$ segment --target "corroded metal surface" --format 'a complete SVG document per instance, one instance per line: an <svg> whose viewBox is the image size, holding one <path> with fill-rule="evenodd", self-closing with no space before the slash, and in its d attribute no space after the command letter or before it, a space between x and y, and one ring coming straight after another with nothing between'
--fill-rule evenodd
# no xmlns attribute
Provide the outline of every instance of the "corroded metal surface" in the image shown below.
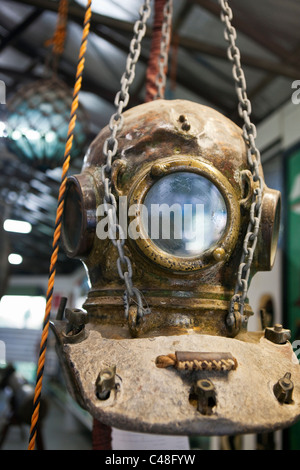
<svg viewBox="0 0 300 470"><path fill-rule="evenodd" d="M290 343L278 345L264 338L263 334L245 334L238 339L192 334L180 336L161 336L154 338L122 339L108 339L103 337L97 327L88 325L88 334L85 340L78 343L61 345L60 352L76 380L80 400L91 414L105 424L132 431L167 434L202 435L219 435L241 433L252 433L278 429L292 424L300 417L300 375L299 364L295 360ZM156 359L161 354L175 353L177 351L212 352L212 356L218 351L231 353L237 361L237 369L229 371L177 370L173 368L157 368ZM198 381L206 379L211 381L215 391L215 404L207 415L198 411L193 392ZM116 366L116 388L110 394L108 399L102 400L97 397L95 386L99 372L103 369ZM291 374L294 388L291 402L282 404L276 397L273 390L274 386L287 372ZM74 394L75 386L70 390Z"/></svg>
<svg viewBox="0 0 300 470"><path fill-rule="evenodd" d="M97 208L103 201L104 190L101 169L107 158L103 155L103 146L110 134L109 127L104 128L92 144L86 156L81 174L70 177L62 235L67 255L82 259L88 271L91 287L83 307L87 310L88 320L77 310L72 311L68 325L60 318L52 326L57 339L58 353L65 371L69 390L73 397L97 419L107 425L135 431L165 434L214 435L260 432L286 427L298 420L300 415L300 371L287 336L281 332L248 333L237 311L233 327L226 320L238 274L243 275L240 262L250 218L250 210L259 182L252 178L242 131L236 125L213 109L183 100L168 101L158 100L134 108L124 113L124 123L118 135L118 152L112 165L110 196L117 201L122 196L127 196L129 205L143 203L148 192L159 179L173 172L181 171L197 173L215 185L225 200L227 215L226 226L218 242L197 256L187 258L171 255L161 250L151 241L127 239L124 245L124 255L130 259L135 287L143 293L152 312L139 318L136 305L129 306L125 319L123 300L124 287L117 261L121 255L109 239L100 240L96 234ZM279 229L280 193L269 189L264 183L261 202L262 220L249 280L259 271L271 269L274 262ZM157 367L157 357L175 358L174 367ZM247 302L243 313L248 317L253 313ZM107 375L107 371L113 371L113 378ZM136 219L142 231L141 219Z"/></svg>
<svg viewBox="0 0 300 470"><path fill-rule="evenodd" d="M201 172L205 166L224 197L230 221L220 245L188 263L184 260L160 253L155 253L142 242L126 240L124 249L132 264L134 285L143 293L152 313L144 317L135 332L135 336L168 328L196 328L202 333L234 336L241 329L239 324L229 330L225 321L236 280L244 238L249 220L249 211L256 184L251 180L245 145L241 129L214 109L184 100L165 101L158 100L130 109L124 113L124 124L118 136L119 147L112 173L113 192L116 198L126 194L133 202L136 198L142 203L142 192L166 171L174 171L174 164ZM91 283L91 288L84 306L93 320L103 324L124 324L123 299L124 285L119 276L116 264L119 254L110 240L100 240L95 234L97 220L96 209L103 201L103 188L101 182L101 165L106 162L102 152L104 143L110 132L107 126L100 133L91 145L85 159L81 175L71 177L70 182L78 193L81 230L79 236L68 245L68 219L63 225L62 235L68 255L81 258L87 268ZM263 198L264 228L260 235L250 278L258 271L271 268L276 253L276 231L271 224L280 198L279 192L271 192L265 185ZM253 313L247 304L244 312L248 316Z"/></svg>

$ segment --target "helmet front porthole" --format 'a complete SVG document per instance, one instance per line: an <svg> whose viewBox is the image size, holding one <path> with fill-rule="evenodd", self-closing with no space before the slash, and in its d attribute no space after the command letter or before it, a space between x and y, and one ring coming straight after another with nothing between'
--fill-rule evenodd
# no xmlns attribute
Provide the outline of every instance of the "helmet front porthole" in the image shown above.
<svg viewBox="0 0 300 470"><path fill-rule="evenodd" d="M139 218L138 223L140 230L140 236L134 240L141 251L160 266L169 268L175 271L192 271L206 267L228 258L235 245L238 232L240 212L237 195L228 181L218 170L206 162L186 156L175 156L170 159L164 159L161 164L155 162L155 168L149 168L137 177L130 199L130 204L134 203L138 209L135 215Z"/></svg>
<svg viewBox="0 0 300 470"><path fill-rule="evenodd" d="M224 199L217 187L207 178L195 173L180 171L164 176L153 184L146 195L144 202L147 220L143 220L143 225L147 226L148 235L157 247L166 253L178 257L191 257L198 256L218 243L224 233L227 222L227 211Z"/></svg>

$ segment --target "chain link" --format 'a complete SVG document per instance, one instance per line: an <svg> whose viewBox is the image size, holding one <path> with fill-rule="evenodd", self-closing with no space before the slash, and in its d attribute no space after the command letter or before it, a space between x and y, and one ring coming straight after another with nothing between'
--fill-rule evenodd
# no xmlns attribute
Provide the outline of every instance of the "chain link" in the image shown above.
<svg viewBox="0 0 300 470"><path fill-rule="evenodd" d="M243 322L246 323L248 318L244 313L244 306L248 291L248 284L250 272L257 241L261 218L262 204L263 180L260 174L261 159L260 154L255 141L257 135L255 126L251 121L250 117L251 113L251 104L247 95L247 88L245 76L241 64L241 56L240 51L236 44L236 31L231 22L233 18L232 11L226 0L218 0L221 7L221 19L225 26L224 36L229 45L227 52L228 57L232 65L232 69L238 100L238 110L240 117L244 120L243 131L243 137L247 146L247 156L253 179L253 181L258 183L254 191L253 198L250 210L250 218L243 244L243 250L238 270L237 281L234 293L230 303L229 312L227 319L227 325L232 328L235 324L237 311L239 313Z"/></svg>
<svg viewBox="0 0 300 470"><path fill-rule="evenodd" d="M162 29L162 37L160 45L160 53L158 59L159 71L156 77L156 83L157 93L153 99L164 98L164 92L166 84L166 73L168 62L168 51L170 42L171 34L172 21L173 9L173 0L167 0L164 7L164 11Z"/></svg>
<svg viewBox="0 0 300 470"><path fill-rule="evenodd" d="M134 35L130 44L129 53L127 58L125 71L121 78L121 88L116 95L114 103L117 110L111 117L109 123L110 136L105 141L103 147L103 153L106 158L106 162L101 169L101 179L104 190L104 213L108 217L109 225L109 235L113 245L117 248L119 256L117 260L117 268L120 278L124 281L126 290L123 295L125 315L127 318L130 304L134 302L137 306L137 316L141 317L145 314L150 312L149 308L144 308L143 303L143 297L140 291L133 286L132 277L132 267L130 259L124 254L125 234L118 222L117 211L117 202L115 197L112 192L111 183L112 162L116 156L118 148L118 144L117 133L122 129L123 123L123 109L128 105L129 99L129 88L133 81L135 76L135 67L140 55L141 49L141 42L146 32L146 24L151 12L151 0L145 0L139 11L140 17L136 22L134 26Z"/></svg>

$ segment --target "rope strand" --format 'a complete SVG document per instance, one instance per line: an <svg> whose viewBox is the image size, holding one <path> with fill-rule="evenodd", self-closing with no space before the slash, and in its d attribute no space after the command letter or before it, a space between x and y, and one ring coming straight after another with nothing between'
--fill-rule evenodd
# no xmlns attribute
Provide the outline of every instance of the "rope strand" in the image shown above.
<svg viewBox="0 0 300 470"><path fill-rule="evenodd" d="M79 93L81 88L82 80L82 73L84 68L85 56L87 45L87 41L90 28L91 14L91 6L92 0L88 0L84 20L82 38L79 55L75 82L73 94L73 100L71 108L67 139L65 149L62 170L61 182L59 191L56 216L52 247L52 253L50 263L48 285L46 297L46 305L40 347L35 392L33 403L33 411L31 421L31 425L28 450L34 450L38 424L40 403L46 351L53 294L57 260L59 248L59 243L61 232L61 226L67 177L71 157L70 153L72 148L74 130L77 116L76 113L78 106Z"/></svg>
<svg viewBox="0 0 300 470"><path fill-rule="evenodd" d="M63 53L66 36L66 31L68 11L68 0L60 0L58 12L58 19L56 29L52 38L51 38L45 42L45 47L53 46L53 54L57 55L61 55Z"/></svg>

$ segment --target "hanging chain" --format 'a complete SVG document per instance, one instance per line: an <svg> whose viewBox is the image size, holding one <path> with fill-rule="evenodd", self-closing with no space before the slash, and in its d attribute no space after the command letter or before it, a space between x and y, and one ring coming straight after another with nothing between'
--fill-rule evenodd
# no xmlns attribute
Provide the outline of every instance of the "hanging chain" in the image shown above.
<svg viewBox="0 0 300 470"><path fill-rule="evenodd" d="M241 57L239 48L236 45L236 30L232 25L233 13L226 0L219 0L221 7L221 19L225 26L224 36L229 45L227 52L228 57L233 67L233 75L237 94L239 102L238 107L239 116L244 120L243 131L243 136L247 146L247 156L253 179L254 182L258 182L257 186L254 191L252 204L250 210L250 218L243 244L243 250L238 271L237 281L234 293L230 303L229 314L227 318L227 325L232 328L235 324L237 319L236 314L239 313L243 322L247 322L248 317L243 314L244 310L244 305L248 291L248 282L255 249L256 247L261 217L262 205L263 180L260 171L260 167L261 163L260 154L255 141L257 133L255 125L251 121L250 117L251 113L251 104L247 95L247 89L245 76L241 64Z"/></svg>
<svg viewBox="0 0 300 470"><path fill-rule="evenodd" d="M135 75L135 68L141 52L141 42L146 32L146 24L151 12L150 4L152 0L145 0L139 11L140 19L135 22L134 29L134 36L130 44L130 51L126 63L126 68L121 80L121 89L116 95L114 104L118 110L111 117L109 123L110 136L105 141L103 147L103 153L106 158L106 162L101 169L101 179L104 190L104 213L108 218L109 236L113 244L118 250L119 257L117 260L117 267L120 278L124 281L126 289L124 295L124 301L125 317L128 317L129 308L131 301L137 304L137 316L141 318L144 314L150 313L149 308L143 308L143 298L141 293L137 288L133 286L132 277L132 267L130 259L124 253L125 236L122 227L118 224L117 209L117 202L115 197L112 192L111 178L112 166L112 162L117 153L118 145L117 132L121 130L123 125L123 110L127 105L129 101L129 87L133 82Z"/></svg>
<svg viewBox="0 0 300 470"><path fill-rule="evenodd" d="M166 84L166 74L168 62L168 53L171 35L171 31L173 10L173 0L167 0L164 7L164 12L162 28L162 37L160 47L160 52L158 60L159 67L159 71L156 78L156 82L157 94L153 99L164 98L164 92Z"/></svg>

